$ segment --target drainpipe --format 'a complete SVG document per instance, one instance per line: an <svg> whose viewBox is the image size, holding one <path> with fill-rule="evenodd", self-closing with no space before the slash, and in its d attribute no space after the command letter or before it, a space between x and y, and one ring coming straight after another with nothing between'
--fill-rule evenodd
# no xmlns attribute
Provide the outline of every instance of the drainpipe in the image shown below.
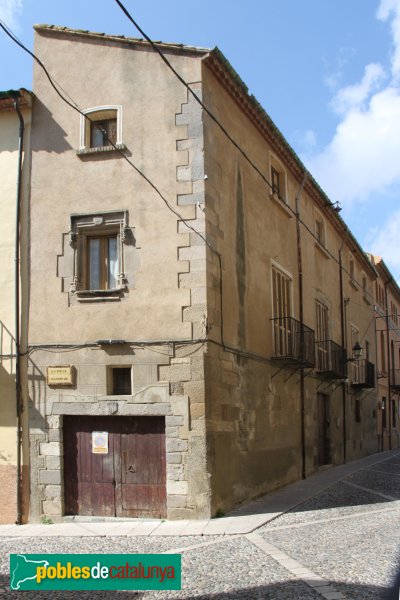
<svg viewBox="0 0 400 600"><path fill-rule="evenodd" d="M392 275L389 280L384 284L385 289L385 293L386 317L385 316L386 323L387 345L387 354L388 376L388 390L387 415L386 420L389 431L389 450L392 450L391 429L392 408L391 403L392 403L391 388L391 364L389 332L389 313L388 298L387 287L393 280ZM383 437L383 429L382 431L382 439Z"/></svg>
<svg viewBox="0 0 400 600"><path fill-rule="evenodd" d="M300 332L300 355L302 361L304 358L304 321L303 298L303 280L302 263L301 242L300 219L300 196L306 182L308 172L305 171L301 185L296 196L295 204L296 212L297 255L298 267L299 310ZM306 479L306 450L305 427L305 384L304 367L301 365L300 374L300 390L301 412L301 444L302 466L302 479Z"/></svg>
<svg viewBox="0 0 400 600"><path fill-rule="evenodd" d="M17 424L17 479L16 483L17 493L17 515L16 524L20 525L22 520L22 499L21 452L22 437L21 424L22 403L21 396L20 357L20 219L21 207L22 173L23 148L24 138L24 120L19 107L18 98L20 94L16 92L14 98L14 107L19 120L19 135L18 160L16 211L16 216L15 227L16 227L15 240L15 329L16 385L16 402Z"/></svg>
<svg viewBox="0 0 400 600"><path fill-rule="evenodd" d="M339 279L340 307L341 329L341 342L342 348L347 348L346 341L345 315L343 289L343 276L342 253L342 247L339 250ZM347 457L347 428L346 409L347 405L346 392L346 382L342 381L341 385L342 391L342 401L343 423L342 431L343 435L343 461L345 464ZM345 376L347 379L347 360L345 363Z"/></svg>

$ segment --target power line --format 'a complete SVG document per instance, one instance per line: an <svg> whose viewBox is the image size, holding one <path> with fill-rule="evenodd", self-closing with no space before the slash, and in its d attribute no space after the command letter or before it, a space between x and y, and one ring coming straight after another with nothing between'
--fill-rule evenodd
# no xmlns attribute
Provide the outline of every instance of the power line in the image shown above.
<svg viewBox="0 0 400 600"><path fill-rule="evenodd" d="M79 107L77 103L70 97L71 101L66 98L60 91L55 84L55 80L49 73L43 62L21 42L20 42L7 26L0 20L0 27L11 39L34 59L43 70L52 87L63 101L79 114L88 122L97 129L102 132L110 146L119 153L138 174L143 177L152 188L160 197L169 209L172 212L190 229L201 238L214 254L218 254L205 237L192 226L183 217L168 201L157 187L122 151L108 136L106 131L89 118Z"/></svg>
<svg viewBox="0 0 400 600"><path fill-rule="evenodd" d="M229 133L219 120L194 92L188 84L172 65L164 54L157 45L144 31L135 20L120 0L114 0L124 13L128 19L151 46L155 52L159 55L165 64L188 91L207 114L216 124L228 139L263 180L271 190L274 190L272 184L234 138ZM279 198L298 220L318 244L320 241L316 235L300 217L292 207L286 203L284 199L279 196ZM323 246L324 249L335 262L350 276L354 279L351 273L346 269L329 249Z"/></svg>
<svg viewBox="0 0 400 600"><path fill-rule="evenodd" d="M223 332L223 291L221 254L213 248L206 238L185 220L180 214L168 201L156 186L113 142L108 136L106 131L94 122L81 110L76 102L63 90L64 94L71 98L68 100L60 91L61 87L49 73L42 61L21 42L18 39L8 27L0 21L0 26L9 37L35 60L43 70L51 85L58 95L65 103L82 116L92 125L102 132L108 142L128 163L152 188L156 192L166 205L168 209L178 217L185 225L202 239L210 250L217 256L219 264L220 278L220 308L221 330L221 344L225 348L235 352L239 350L227 346L224 341ZM272 190L272 185L264 175L253 162L246 153L232 137L218 120L197 96L191 88L175 70L164 55L155 44L136 23L119 0L115 0L123 11L162 59L174 74L217 125L253 168ZM319 242L319 240L312 230L301 220L299 216L289 205L285 203L288 208L313 238ZM254 353L241 350L244 356L252 357L263 360L269 360ZM341 265L339 261L325 246L324 249L336 263L340 265L342 269L351 276L351 274Z"/></svg>

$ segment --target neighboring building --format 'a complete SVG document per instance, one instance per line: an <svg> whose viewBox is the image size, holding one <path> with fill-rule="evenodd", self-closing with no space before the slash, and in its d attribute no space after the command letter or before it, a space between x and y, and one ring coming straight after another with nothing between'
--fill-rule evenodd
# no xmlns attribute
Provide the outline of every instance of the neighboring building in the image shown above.
<svg viewBox="0 0 400 600"><path fill-rule="evenodd" d="M369 255L371 261L377 271L379 276L375 284L376 338L378 362L378 404L377 408L378 418L377 430L379 438L379 446L381 450L391 450L399 447L399 413L400 391L400 289L384 261L381 257Z"/></svg>
<svg viewBox="0 0 400 600"><path fill-rule="evenodd" d="M17 91L12 90L0 93L0 250L1 254L0 335L0 396L1 400L0 423L0 523L21 522L27 515L27 504L29 485L28 460L28 426L27 413L24 409L26 398L26 378L27 274L27 222L29 187L30 152L31 94L22 88ZM18 202L20 206L20 217L19 221L20 243L16 241ZM16 269L18 263L20 267L18 275ZM21 173L19 178L21 157Z"/></svg>
<svg viewBox="0 0 400 600"><path fill-rule="evenodd" d="M145 41L46 26L36 26L36 54L47 58L50 72L89 118L81 117L60 99L36 64L34 79L35 104L32 130L31 263L29 339L31 506L31 520L80 514L182 518L202 518L224 511L244 500L299 479L328 464L336 464L377 451L376 418L375 329L372 294L377 273L331 203L220 52L163 43L157 45L244 151L239 151ZM361 345L365 351L361 360L348 361Z"/></svg>

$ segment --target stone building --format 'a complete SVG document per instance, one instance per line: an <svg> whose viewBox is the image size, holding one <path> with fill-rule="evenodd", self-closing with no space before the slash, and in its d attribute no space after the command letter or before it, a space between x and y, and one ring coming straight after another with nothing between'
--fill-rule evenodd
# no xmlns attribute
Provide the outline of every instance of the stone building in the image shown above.
<svg viewBox="0 0 400 600"><path fill-rule="evenodd" d="M379 438L379 446L381 450L387 450L399 448L400 361L400 290L393 276L382 258L377 256L369 255L372 263L376 268L379 276L375 283L375 320L376 326L378 398L377 411L377 431Z"/></svg>
<svg viewBox="0 0 400 600"><path fill-rule="evenodd" d="M21 522L23 513L27 514L27 497L29 486L28 459L28 427L26 407L26 358L27 273L27 226L30 154L30 131L32 95L27 91L22 89L0 92L0 245L1 259L0 282L0 396L1 400L0 421L0 523Z"/></svg>
<svg viewBox="0 0 400 600"><path fill-rule="evenodd" d="M272 122L219 51L162 43L157 45L188 84L187 90L145 41L48 26L36 26L35 51L83 114L78 113L60 99L37 64L34 73L35 102L32 128L31 261L29 336L31 521L68 515L139 516L199 519L226 510L245 500L308 475L322 466L349 460L379 450L376 432L376 360L373 288L377 273L331 203Z"/></svg>

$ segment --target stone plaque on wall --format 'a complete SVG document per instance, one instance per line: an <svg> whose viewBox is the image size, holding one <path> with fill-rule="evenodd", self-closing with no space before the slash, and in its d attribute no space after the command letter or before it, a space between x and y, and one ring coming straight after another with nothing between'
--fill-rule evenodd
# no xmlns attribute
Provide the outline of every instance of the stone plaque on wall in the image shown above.
<svg viewBox="0 0 400 600"><path fill-rule="evenodd" d="M74 385L74 367L71 365L67 366L58 366L47 366L47 384L50 386L57 386Z"/></svg>

